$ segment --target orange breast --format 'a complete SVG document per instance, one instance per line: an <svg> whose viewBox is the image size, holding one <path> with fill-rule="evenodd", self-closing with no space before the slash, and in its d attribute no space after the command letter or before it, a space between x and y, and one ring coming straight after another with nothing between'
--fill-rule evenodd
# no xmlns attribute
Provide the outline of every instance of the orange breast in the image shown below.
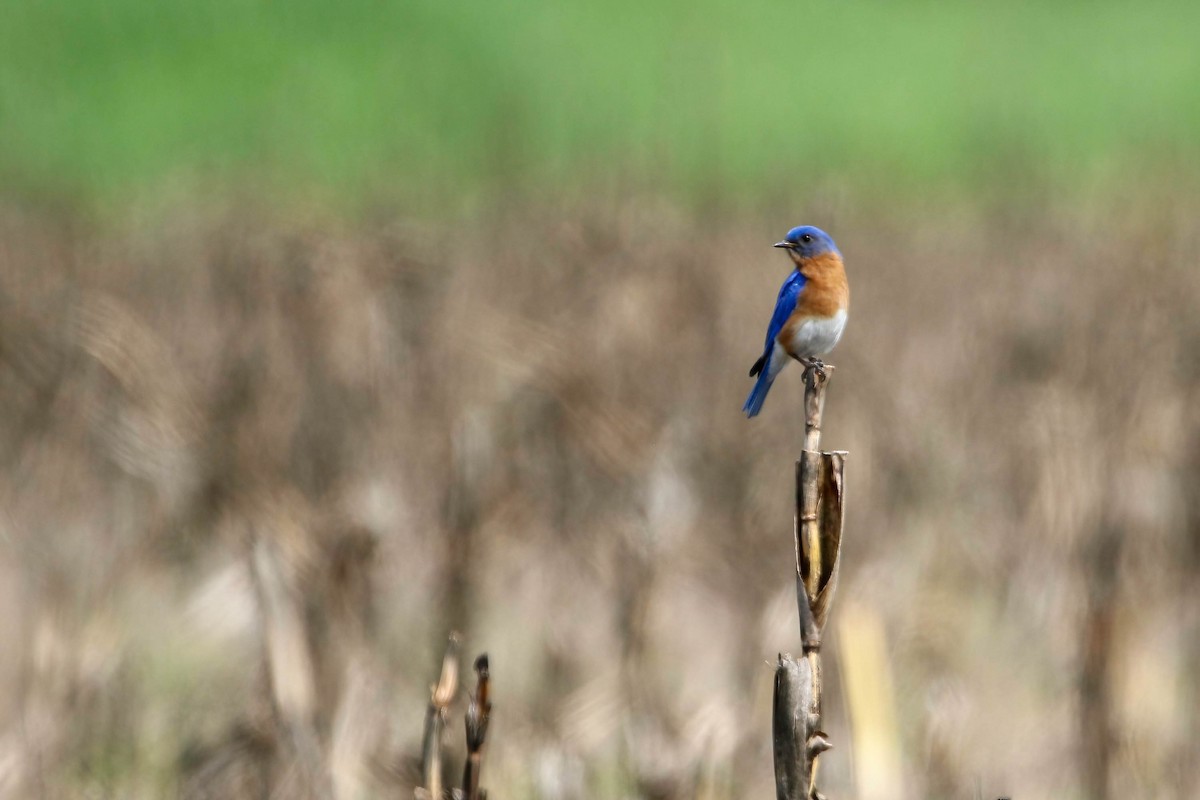
<svg viewBox="0 0 1200 800"><path fill-rule="evenodd" d="M824 318L831 317L839 311L848 310L849 290L843 262L837 253L827 253L817 257L803 260L797 267L807 280L798 301L795 316L800 317L815 317Z"/></svg>

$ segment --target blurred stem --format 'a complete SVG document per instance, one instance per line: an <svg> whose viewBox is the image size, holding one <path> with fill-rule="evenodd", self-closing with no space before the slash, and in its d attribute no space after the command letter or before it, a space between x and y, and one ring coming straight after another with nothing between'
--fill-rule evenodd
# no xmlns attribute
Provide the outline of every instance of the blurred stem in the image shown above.
<svg viewBox="0 0 1200 800"><path fill-rule="evenodd" d="M315 726L315 674L299 586L299 577L281 552L279 542L256 531L252 536L247 553L249 571L257 602L262 634L262 649L275 723L283 741L288 744L293 763L305 777L307 796L323 799L332 797L332 787L319 736Z"/></svg>
<svg viewBox="0 0 1200 800"><path fill-rule="evenodd" d="M1178 798L1194 798L1200 790L1200 764L1194 756L1195 745L1200 739L1200 492L1191 491L1186 493L1185 522L1182 545L1183 557L1179 579L1180 617L1182 621L1182 662L1181 666L1182 692L1180 707L1185 715L1184 726L1176 759L1182 776ZM1200 486L1200 425L1194 433L1188 460L1183 475L1182 485Z"/></svg>
<svg viewBox="0 0 1200 800"><path fill-rule="evenodd" d="M1088 581L1087 605L1083 627L1082 658L1079 680L1081 741L1083 750L1081 762L1081 782L1092 800L1106 800L1110 796L1109 783L1113 736L1109 687L1113 657L1113 637L1118 565L1120 560L1122 537L1117 527L1105 521L1088 546L1084 566Z"/></svg>
<svg viewBox="0 0 1200 800"><path fill-rule="evenodd" d="M659 776L650 774L655 766L648 735L660 726L662 715L659 698L648 683L646 678L652 672L647 662L648 636L647 626L649 610L655 587L657 573L650 542L645 530L635 530L623 537L620 550L618 621L621 643L620 673L622 697L629 710L628 727L623 756L628 777L639 796L648 796L647 787Z"/></svg>
<svg viewBox="0 0 1200 800"><path fill-rule="evenodd" d="M481 510L481 477L487 470L485 434L467 420L459 424L453 440L453 457L446 498L446 538L442 565L441 608L444 616L442 630L455 630L469 636L472 601L471 582L476 538Z"/></svg>

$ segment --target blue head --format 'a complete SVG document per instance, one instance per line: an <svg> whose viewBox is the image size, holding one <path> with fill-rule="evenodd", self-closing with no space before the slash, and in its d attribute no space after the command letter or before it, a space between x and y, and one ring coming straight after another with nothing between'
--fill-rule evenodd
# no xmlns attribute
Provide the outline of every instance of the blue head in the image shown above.
<svg viewBox="0 0 1200 800"><path fill-rule="evenodd" d="M775 244L774 247L787 249L794 260L798 262L803 259L808 259L829 253L840 254L832 238L822 230L813 226L799 226L790 230L784 240Z"/></svg>

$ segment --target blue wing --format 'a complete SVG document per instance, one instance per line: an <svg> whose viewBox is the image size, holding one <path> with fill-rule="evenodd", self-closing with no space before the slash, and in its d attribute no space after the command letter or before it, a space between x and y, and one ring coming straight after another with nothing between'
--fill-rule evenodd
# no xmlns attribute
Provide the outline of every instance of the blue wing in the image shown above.
<svg viewBox="0 0 1200 800"><path fill-rule="evenodd" d="M776 306L769 324L765 344L764 353L750 370L750 376L758 378L743 407L743 411L749 417L755 417L760 411L774 379L770 361L774 351L774 344L776 338L795 309L806 280L800 272L794 271L784 283L778 296Z"/></svg>
<svg viewBox="0 0 1200 800"><path fill-rule="evenodd" d="M805 277L798 270L792 272L781 288L777 300L767 331L762 359L762 369L766 371L776 338L795 309L800 295L806 283Z"/></svg>

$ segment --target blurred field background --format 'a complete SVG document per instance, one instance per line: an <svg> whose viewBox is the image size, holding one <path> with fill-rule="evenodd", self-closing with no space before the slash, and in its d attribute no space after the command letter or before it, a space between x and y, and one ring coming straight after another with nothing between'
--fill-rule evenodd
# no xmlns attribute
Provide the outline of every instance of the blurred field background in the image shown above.
<svg viewBox="0 0 1200 800"><path fill-rule="evenodd" d="M0 30L0 797L409 798L417 781L422 719L448 631L462 631L466 656L491 654L495 708L482 780L493 798L743 798L772 792L769 710L774 653L799 648L791 571L792 466L802 435L798 373L785 373L753 423L738 413L786 261L768 246L795 223L818 223L836 237L849 263L854 307L829 394L823 446L850 451L845 559L828 652L827 726L836 749L822 759L821 786L832 799L1200 797L1200 47L1200 6L1180 2L1016 3L493 3L17 2L6 5ZM448 726L452 773L461 759L461 697Z"/></svg>

